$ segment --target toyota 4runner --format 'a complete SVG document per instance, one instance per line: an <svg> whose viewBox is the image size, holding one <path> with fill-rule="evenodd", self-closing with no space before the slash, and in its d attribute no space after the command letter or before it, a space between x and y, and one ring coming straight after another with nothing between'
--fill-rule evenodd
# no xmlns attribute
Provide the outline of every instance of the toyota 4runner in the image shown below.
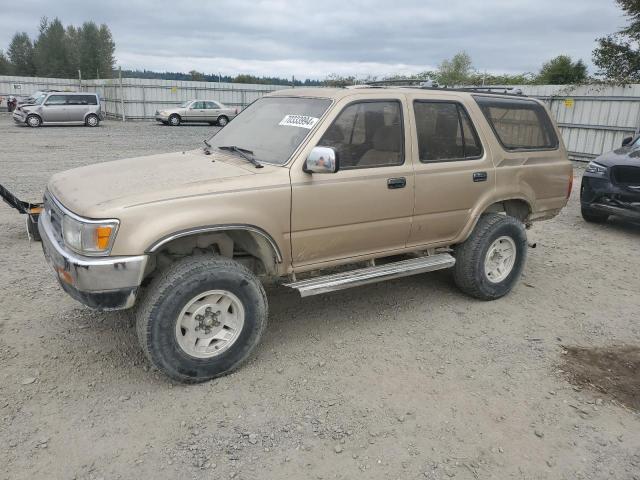
<svg viewBox="0 0 640 480"><path fill-rule="evenodd" d="M39 226L44 252L65 292L86 305L102 310L136 308L137 332L142 348L153 365L177 381L198 382L228 373L240 365L255 348L267 324L267 298L262 283L273 277L306 296L449 267L460 290L483 301L507 295L521 275L527 252L526 228L534 221L554 217L566 204L572 185L572 169L560 137L543 104L530 98L460 90L370 87L353 89L302 89L277 91L251 104L200 149L96 164L56 174L48 184Z"/></svg>

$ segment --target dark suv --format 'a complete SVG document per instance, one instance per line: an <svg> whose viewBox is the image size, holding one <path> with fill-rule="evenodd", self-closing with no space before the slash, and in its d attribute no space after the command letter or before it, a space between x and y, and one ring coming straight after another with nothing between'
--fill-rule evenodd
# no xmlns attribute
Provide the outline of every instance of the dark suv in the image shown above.
<svg viewBox="0 0 640 480"><path fill-rule="evenodd" d="M587 167L582 179L581 192L581 210L583 218L589 222L601 223L606 221L611 214L633 220L640 220L640 136L635 138L629 137L624 139L622 147L611 152L605 153L591 162Z"/></svg>

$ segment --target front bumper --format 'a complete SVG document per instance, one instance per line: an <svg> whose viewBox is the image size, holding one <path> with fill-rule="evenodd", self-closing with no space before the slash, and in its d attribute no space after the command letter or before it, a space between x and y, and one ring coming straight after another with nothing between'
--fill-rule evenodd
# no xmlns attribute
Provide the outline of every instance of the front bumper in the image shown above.
<svg viewBox="0 0 640 480"><path fill-rule="evenodd" d="M39 217L38 227L42 240L42 246L45 258L54 271L61 286L69 295L78 301L92 308L102 310L115 310L129 308L134 305L139 287L142 281L148 259L148 255L111 257L88 257L79 255L69 250L63 246L56 236L46 212Z"/></svg>
<svg viewBox="0 0 640 480"><path fill-rule="evenodd" d="M14 110L12 117L15 122L18 123L25 123L26 119L26 114L25 116L22 112L18 112L17 110Z"/></svg>
<svg viewBox="0 0 640 480"><path fill-rule="evenodd" d="M606 177L589 176L585 174L582 179L580 200L582 208L636 220L640 220L640 189L629 186L619 185L612 182L610 178Z"/></svg>
<svg viewBox="0 0 640 480"><path fill-rule="evenodd" d="M161 114L158 112L156 112L155 115L155 120L161 122L167 122L169 118L169 115L165 115Z"/></svg>

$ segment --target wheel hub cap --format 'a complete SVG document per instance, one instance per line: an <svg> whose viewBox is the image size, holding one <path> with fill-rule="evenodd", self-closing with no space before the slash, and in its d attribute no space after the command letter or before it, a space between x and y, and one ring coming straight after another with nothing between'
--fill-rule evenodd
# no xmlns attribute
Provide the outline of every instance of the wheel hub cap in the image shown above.
<svg viewBox="0 0 640 480"><path fill-rule="evenodd" d="M183 309L177 319L175 333L178 344L183 351L189 355L198 358L209 358L217 356L233 345L238 338L244 324L244 309L240 301L233 293L222 290L213 290L198 295L189 301Z"/></svg>
<svg viewBox="0 0 640 480"><path fill-rule="evenodd" d="M493 242L487 251L485 259L485 274L488 280L493 283L499 283L505 280L511 272L515 263L516 255L516 245L512 238L506 236L502 236Z"/></svg>

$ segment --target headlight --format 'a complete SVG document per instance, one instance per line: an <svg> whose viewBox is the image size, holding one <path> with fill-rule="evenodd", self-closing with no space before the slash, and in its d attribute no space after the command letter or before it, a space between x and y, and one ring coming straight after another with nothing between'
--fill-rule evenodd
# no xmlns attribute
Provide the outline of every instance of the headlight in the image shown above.
<svg viewBox="0 0 640 480"><path fill-rule="evenodd" d="M592 161L588 165L585 172L601 176L605 176L607 173L608 169L604 166Z"/></svg>
<svg viewBox="0 0 640 480"><path fill-rule="evenodd" d="M65 245L79 253L89 255L106 255L110 252L116 233L118 226L118 220L98 221L83 221L72 217L68 215L64 215L62 226L62 232Z"/></svg>

